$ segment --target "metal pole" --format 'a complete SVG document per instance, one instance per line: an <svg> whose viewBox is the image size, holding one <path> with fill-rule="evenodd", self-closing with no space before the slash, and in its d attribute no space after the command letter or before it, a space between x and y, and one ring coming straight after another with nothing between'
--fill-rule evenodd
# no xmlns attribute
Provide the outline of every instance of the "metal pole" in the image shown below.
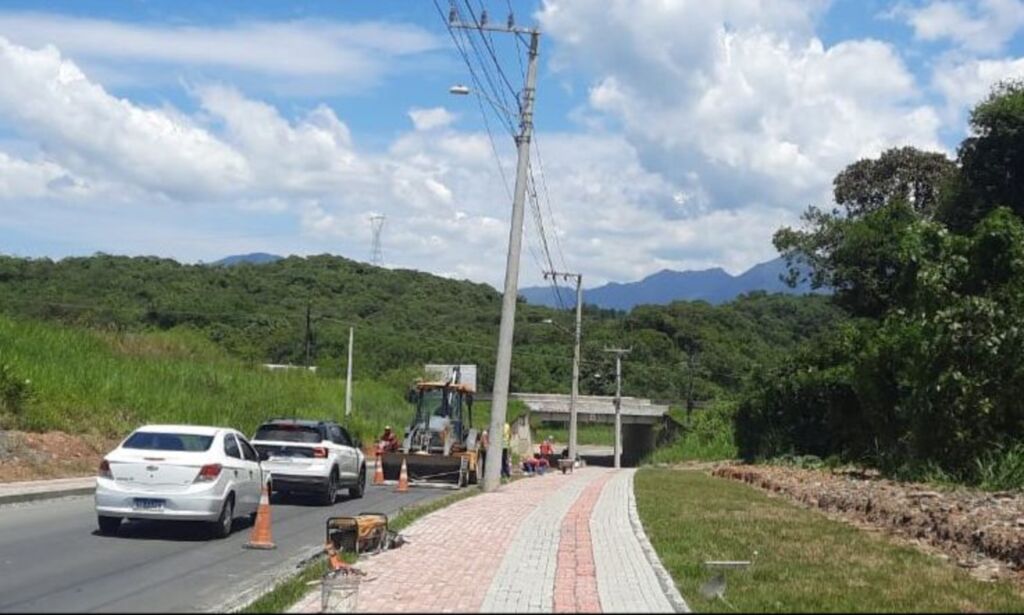
<svg viewBox="0 0 1024 615"><path fill-rule="evenodd" d="M544 271L544 278L559 276L566 280L572 277L576 278L576 324L574 338L574 354L570 404L569 444L568 449L570 459L575 460L577 448L577 435L578 417L577 406L579 390L579 370L581 346L581 317L583 297L582 286L582 274L552 271Z"/></svg>
<svg viewBox="0 0 1024 615"><path fill-rule="evenodd" d="M622 435L621 412L621 359L622 355L631 352L631 349L605 349L605 352L616 353L616 392L614 400L615 412L615 438L614 451L613 455L615 468L621 468Z"/></svg>
<svg viewBox="0 0 1024 615"><path fill-rule="evenodd" d="M621 426L621 354L616 354L616 385L615 408L615 434L614 457L614 468L620 468L621 462L622 439Z"/></svg>
<svg viewBox="0 0 1024 615"><path fill-rule="evenodd" d="M518 159L502 307L493 392L489 435L491 444L487 451L483 484L483 491L495 491L500 485L503 428L506 421L513 340L523 228L524 206L526 193L530 146L533 124L533 114L539 38L539 32L531 30L528 66L524 91L521 118L521 132L517 139Z"/></svg>
<svg viewBox="0 0 1024 615"><path fill-rule="evenodd" d="M354 329L354 327L350 327L349 335L348 350L347 373L346 380L345 403L345 415L348 416L351 414L352 404L352 376Z"/></svg>
<svg viewBox="0 0 1024 615"><path fill-rule="evenodd" d="M576 280L577 284L576 303L576 321L573 368L573 376L570 403L569 455L570 460L575 461L577 452L578 415L577 406L579 391L580 356L581 350L581 318L583 294L582 289L582 275L577 273Z"/></svg>
<svg viewBox="0 0 1024 615"><path fill-rule="evenodd" d="M305 348L305 367L309 369L311 361L311 303L307 302L305 329L305 340L304 344Z"/></svg>

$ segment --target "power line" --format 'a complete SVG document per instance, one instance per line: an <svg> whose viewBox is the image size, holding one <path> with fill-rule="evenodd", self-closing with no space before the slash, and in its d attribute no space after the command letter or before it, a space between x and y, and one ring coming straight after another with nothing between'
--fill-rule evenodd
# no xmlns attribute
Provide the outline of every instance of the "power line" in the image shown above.
<svg viewBox="0 0 1024 615"><path fill-rule="evenodd" d="M519 106L519 93L512 85L505 74L496 54L493 39L489 33L481 32L481 38L494 64L499 76ZM474 22L480 23L468 0L463 0ZM487 14L481 3L482 15Z"/></svg>
<svg viewBox="0 0 1024 615"><path fill-rule="evenodd" d="M537 196L536 185L531 167L528 171L528 193L530 197L531 211L536 225L538 229L544 255L546 260L547 266L543 267L541 272L556 269L553 261L547 239L547 234L544 227L542 214ZM552 276L551 283L560 309L565 310L566 306L556 279Z"/></svg>
<svg viewBox="0 0 1024 615"><path fill-rule="evenodd" d="M563 269L570 269L567 265L559 236L557 222L554 215L549 191L546 180L543 161L540 150L539 141L535 138L533 143L537 157L539 173L541 178L541 183L555 239L555 243L560 257Z"/></svg>
<svg viewBox="0 0 1024 615"><path fill-rule="evenodd" d="M503 122L510 135L515 135L515 125L510 115L510 111L487 95L487 91L480 79L460 39L446 17L437 0L432 1L453 42L469 71L471 79L475 86L473 90L476 97L485 99L494 111L496 117ZM453 3L452 8L457 11Z"/></svg>

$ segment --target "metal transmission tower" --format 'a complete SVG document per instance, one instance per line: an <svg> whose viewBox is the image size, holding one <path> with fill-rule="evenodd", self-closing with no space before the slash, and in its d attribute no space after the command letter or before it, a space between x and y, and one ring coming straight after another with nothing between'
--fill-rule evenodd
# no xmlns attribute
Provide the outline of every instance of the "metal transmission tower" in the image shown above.
<svg viewBox="0 0 1024 615"><path fill-rule="evenodd" d="M581 334L582 286L582 274L552 271L544 271L544 279L560 277L567 281L575 277L576 287L575 336L571 394L570 401L570 415L569 442L568 446L569 458L575 461L577 448L577 404L578 398Z"/></svg>
<svg viewBox="0 0 1024 615"><path fill-rule="evenodd" d="M616 356L616 393L614 402L615 408L615 434L614 457L614 468L621 468L622 435L621 412L621 360L623 355L630 353L632 349L610 348L612 349L605 348L604 352L614 353Z"/></svg>
<svg viewBox="0 0 1024 615"><path fill-rule="evenodd" d="M381 235L386 218L384 215L372 215L370 218L372 233L372 242L371 263L376 266L381 266L383 261L381 241Z"/></svg>
<svg viewBox="0 0 1024 615"><path fill-rule="evenodd" d="M462 22L453 3L448 20L448 28L477 31L486 43L486 32L513 34L518 38L529 36L528 61L524 87L519 98L519 133L514 135L517 151L517 170L514 190L509 245L506 267L498 347L493 388L491 418L489 433L492 442L499 444L506 419L521 249L522 245L524 210L529 174L530 147L533 130L533 113L536 89L537 62L540 32L535 28L516 27L511 14L505 24L489 24L485 11L472 23ZM484 470L483 491L494 491L500 484L502 446L488 446Z"/></svg>

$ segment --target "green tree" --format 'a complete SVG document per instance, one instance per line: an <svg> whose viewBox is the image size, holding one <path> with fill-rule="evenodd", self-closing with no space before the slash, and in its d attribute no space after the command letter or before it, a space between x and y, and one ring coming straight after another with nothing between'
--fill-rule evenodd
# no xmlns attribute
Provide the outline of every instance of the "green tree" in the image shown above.
<svg viewBox="0 0 1024 615"><path fill-rule="evenodd" d="M970 116L971 136L964 140L958 150L958 159L961 169L960 176L950 197L943 206L940 216L955 232L966 233L989 212L1000 206L1008 207L1019 216L1024 216L1024 80L1001 82L994 87L987 99L973 109Z"/></svg>
<svg viewBox="0 0 1024 615"><path fill-rule="evenodd" d="M894 269L894 238L899 237L899 230L916 220L930 218L937 207L940 191L955 175L955 165L941 154L905 147L884 151L878 159L865 159L852 164L837 175L834 182L834 197L838 208L827 210L811 206L803 215L804 229L783 228L776 232L772 242L787 260L789 267L789 282L795 286L802 275L808 277L814 288L832 288L839 305L855 316L878 317L892 305L893 286L900 273Z"/></svg>

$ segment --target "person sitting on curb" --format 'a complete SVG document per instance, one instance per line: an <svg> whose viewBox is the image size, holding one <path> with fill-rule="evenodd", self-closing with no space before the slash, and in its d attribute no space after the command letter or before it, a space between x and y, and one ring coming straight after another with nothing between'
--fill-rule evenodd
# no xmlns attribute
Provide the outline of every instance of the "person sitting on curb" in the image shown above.
<svg viewBox="0 0 1024 615"><path fill-rule="evenodd" d="M543 475L550 466L550 464L547 459L540 456L540 454L534 454L532 458L526 458L522 463L523 471L528 475L535 475L533 474Z"/></svg>

